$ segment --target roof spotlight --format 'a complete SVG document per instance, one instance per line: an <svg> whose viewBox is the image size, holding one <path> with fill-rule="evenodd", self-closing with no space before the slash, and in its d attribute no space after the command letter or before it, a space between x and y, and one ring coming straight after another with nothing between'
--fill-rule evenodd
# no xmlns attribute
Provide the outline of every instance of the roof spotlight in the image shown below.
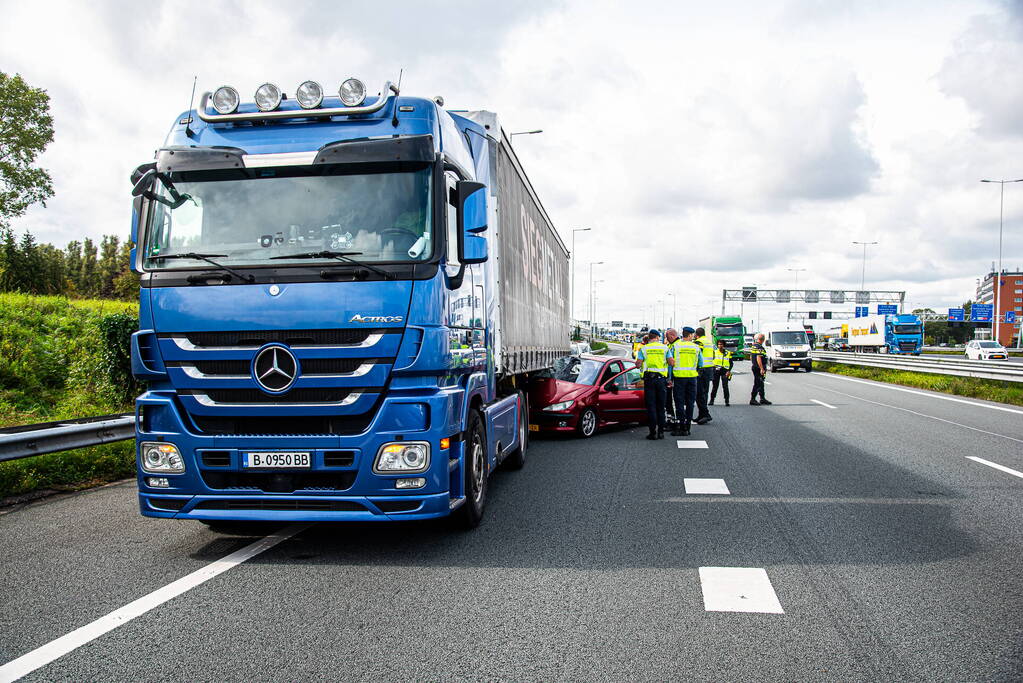
<svg viewBox="0 0 1023 683"><path fill-rule="evenodd" d="M295 97L299 104L304 109L313 109L319 107L323 100L323 90L320 84L314 81L309 80L304 82L297 87Z"/></svg>
<svg viewBox="0 0 1023 683"><path fill-rule="evenodd" d="M344 104L349 107L353 107L361 105L364 101L366 97L366 88L363 82L355 78L349 78L342 83L339 90L339 97Z"/></svg>
<svg viewBox="0 0 1023 683"><path fill-rule="evenodd" d="M219 114L230 114L235 112L238 108L240 100L237 90L229 86L220 86L214 92L212 98L212 102L215 109Z"/></svg>
<svg viewBox="0 0 1023 683"><path fill-rule="evenodd" d="M255 103L260 110L266 112L274 110L279 106L282 100L282 91L274 84L267 82L257 88L254 97Z"/></svg>

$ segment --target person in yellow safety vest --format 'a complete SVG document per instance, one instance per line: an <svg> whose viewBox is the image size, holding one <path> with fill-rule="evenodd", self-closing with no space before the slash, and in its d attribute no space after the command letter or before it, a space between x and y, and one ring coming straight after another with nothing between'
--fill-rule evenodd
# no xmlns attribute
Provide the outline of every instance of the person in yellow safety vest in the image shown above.
<svg viewBox="0 0 1023 683"><path fill-rule="evenodd" d="M649 335L644 335L641 340L634 341L632 347L632 357L635 359L637 356L638 350L649 341Z"/></svg>
<svg viewBox="0 0 1023 683"><path fill-rule="evenodd" d="M672 389L676 412L677 422L673 436L688 436L690 432L697 391L697 385L699 369L702 365L701 348L693 341L694 331L692 327L682 327L682 338L674 340L669 350L669 364L672 368Z"/></svg>
<svg viewBox="0 0 1023 683"><path fill-rule="evenodd" d="M708 407L708 395L714 372L713 358L714 354L714 346L711 338L707 336L704 327L698 327L695 331L695 342L701 347L702 363L698 377L696 401L698 412L695 422L700 425L706 424L712 420Z"/></svg>
<svg viewBox="0 0 1023 683"><path fill-rule="evenodd" d="M714 366L714 372L712 389L710 395L709 405L714 405L716 395L720 384L722 388L725 406L729 406L729 382L731 378L731 371L733 366L732 353L726 349L725 343L725 339L719 339L714 354L713 362Z"/></svg>
<svg viewBox="0 0 1023 683"><path fill-rule="evenodd" d="M648 416L649 435L645 438L650 440L663 439L666 426L665 408L667 375L669 370L667 358L668 347L660 341L659 330L651 329L649 333L650 341L637 350L636 366L641 368L643 373L645 399Z"/></svg>

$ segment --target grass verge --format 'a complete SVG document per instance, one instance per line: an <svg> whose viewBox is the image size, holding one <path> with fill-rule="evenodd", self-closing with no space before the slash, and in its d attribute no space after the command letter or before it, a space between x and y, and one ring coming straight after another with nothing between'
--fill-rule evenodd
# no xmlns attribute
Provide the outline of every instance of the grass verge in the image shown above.
<svg viewBox="0 0 1023 683"><path fill-rule="evenodd" d="M992 380L879 368L814 361L814 370L858 378L896 384L904 386L1015 405L1023 406L1023 383Z"/></svg>

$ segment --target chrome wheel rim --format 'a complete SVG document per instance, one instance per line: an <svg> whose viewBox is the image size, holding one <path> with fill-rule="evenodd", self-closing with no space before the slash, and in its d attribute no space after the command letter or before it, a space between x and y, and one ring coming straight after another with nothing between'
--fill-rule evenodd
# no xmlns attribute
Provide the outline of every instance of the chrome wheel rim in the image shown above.
<svg viewBox="0 0 1023 683"><path fill-rule="evenodd" d="M479 435L474 435L472 446L472 466L473 470L471 474L474 489L473 494L474 501L478 503L482 496L484 477L483 447Z"/></svg>
<svg viewBox="0 0 1023 683"><path fill-rule="evenodd" d="M587 436L592 435L595 430L596 424L596 417L592 410L586 410L582 416L582 432Z"/></svg>

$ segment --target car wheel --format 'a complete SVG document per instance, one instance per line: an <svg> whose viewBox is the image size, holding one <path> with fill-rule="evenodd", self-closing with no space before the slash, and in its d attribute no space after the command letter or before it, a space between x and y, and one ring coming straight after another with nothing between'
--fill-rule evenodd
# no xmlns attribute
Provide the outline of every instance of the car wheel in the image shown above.
<svg viewBox="0 0 1023 683"><path fill-rule="evenodd" d="M522 392L518 392L519 417L518 432L518 446L515 451L508 455L502 464L508 469L513 470L521 470L525 463L526 450L528 446L529 430L528 432L529 414L528 405L526 397Z"/></svg>
<svg viewBox="0 0 1023 683"><path fill-rule="evenodd" d="M809 373L813 371L812 363L805 366L804 367L805 371Z"/></svg>
<svg viewBox="0 0 1023 683"><path fill-rule="evenodd" d="M579 417L577 428L579 435L585 438L592 437L597 431L598 420L596 412L591 408L586 408Z"/></svg>
<svg viewBox="0 0 1023 683"><path fill-rule="evenodd" d="M469 416L469 422L465 442L465 452L463 456L463 481L465 497L464 503L454 512L453 521L458 527L468 530L477 527L482 519L485 507L487 487L487 469L488 465L486 436L481 415L473 409Z"/></svg>

